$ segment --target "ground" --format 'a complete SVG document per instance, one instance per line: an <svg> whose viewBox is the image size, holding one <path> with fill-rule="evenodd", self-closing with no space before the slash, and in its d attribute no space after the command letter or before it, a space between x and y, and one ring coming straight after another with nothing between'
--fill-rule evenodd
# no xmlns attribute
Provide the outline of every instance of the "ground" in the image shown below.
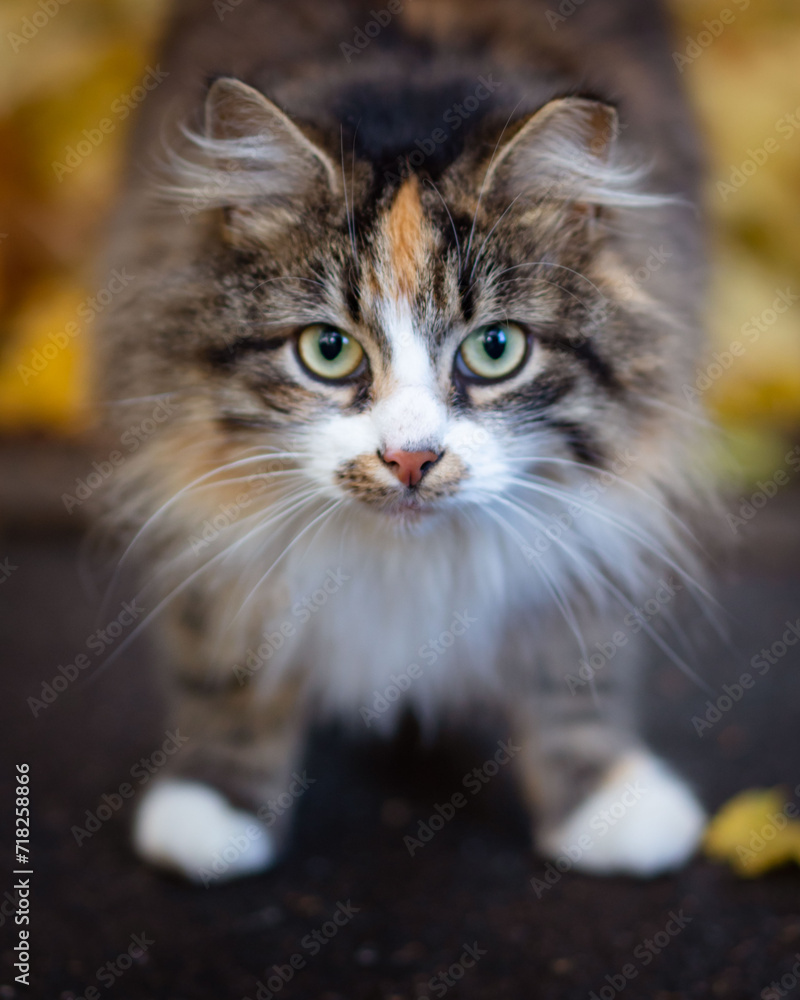
<svg viewBox="0 0 800 1000"><path fill-rule="evenodd" d="M800 980L791 972L800 952L800 872L789 867L751 881L700 858L677 875L648 882L560 874L535 855L510 776L501 772L412 856L403 841L461 786L462 776L489 757L497 732L446 734L433 747L420 748L410 729L393 744L355 740L335 728L317 733L306 764L312 783L294 803L296 840L287 859L272 873L236 883L195 888L141 866L128 845L128 826L134 799L117 794L127 782L137 789L167 737L146 643L138 643L104 671L99 658L35 717L27 701L82 651L95 628L95 602L79 572L80 533L57 499L69 478L70 460L27 446L0 451L0 565L6 560L0 591L0 646L4 683L0 708L2 904L13 883L12 830L13 764L29 761L34 812L31 925L33 985L15 988L12 949L18 938L7 906L0 905L0 998L159 1000L292 1000L415 1000L449 995L466 1000L576 1000L711 998L754 1000L775 981L779 990L765 997L800 995ZM711 728L698 735L692 718L705 716L707 695L670 664L654 662L647 681L648 730L654 743L695 783L711 810L745 787L784 785L787 801L797 801L800 687L797 654L783 655ZM787 489L750 520L736 565L719 571L718 593L731 627L730 647L715 641L702 645L697 664L715 693L737 678L763 646L770 648L800 615L800 527L794 515L799 497ZM117 799L103 823L86 818Z"/></svg>

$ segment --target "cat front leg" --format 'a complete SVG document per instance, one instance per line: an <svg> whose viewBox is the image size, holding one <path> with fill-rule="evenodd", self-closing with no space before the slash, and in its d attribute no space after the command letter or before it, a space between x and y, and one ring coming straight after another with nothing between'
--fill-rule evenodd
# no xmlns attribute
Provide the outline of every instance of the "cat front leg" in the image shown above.
<svg viewBox="0 0 800 1000"><path fill-rule="evenodd" d="M237 676L233 671L211 673L200 658L175 670L170 681L173 697L172 722L184 741L181 750L148 789L134 818L133 846L146 861L171 870L206 886L266 869L276 861L288 835L295 802L313 782L300 767L306 728L302 678L299 673L287 673L265 689L254 678Z"/></svg>
<svg viewBox="0 0 800 1000"><path fill-rule="evenodd" d="M633 724L630 691L626 691L625 664L616 674L572 690L555 671L545 678L538 690L519 699L511 712L516 742L523 747L517 758L524 793L537 819L536 846L549 859L561 859L576 870L600 875L627 874L648 878L681 866L695 852L707 816L691 788L671 767L642 744Z"/></svg>

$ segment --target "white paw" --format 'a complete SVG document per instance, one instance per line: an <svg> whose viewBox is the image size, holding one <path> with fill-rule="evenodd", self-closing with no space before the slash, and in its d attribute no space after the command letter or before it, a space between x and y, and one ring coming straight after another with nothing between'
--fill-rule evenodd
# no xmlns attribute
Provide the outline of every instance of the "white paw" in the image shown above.
<svg viewBox="0 0 800 1000"><path fill-rule="evenodd" d="M643 751L624 757L612 770L603 784L559 827L541 838L539 846L551 859L565 857L575 869L595 874L607 875L619 873L648 877L680 867L694 852L705 826L706 815L690 788L661 760Z"/></svg>
<svg viewBox="0 0 800 1000"><path fill-rule="evenodd" d="M268 868L275 861L275 849L271 834L251 813L234 809L219 792L202 783L180 780L164 780L153 786L142 801L134 822L133 839L135 848L144 859L156 865L178 871L186 877L207 886Z"/></svg>

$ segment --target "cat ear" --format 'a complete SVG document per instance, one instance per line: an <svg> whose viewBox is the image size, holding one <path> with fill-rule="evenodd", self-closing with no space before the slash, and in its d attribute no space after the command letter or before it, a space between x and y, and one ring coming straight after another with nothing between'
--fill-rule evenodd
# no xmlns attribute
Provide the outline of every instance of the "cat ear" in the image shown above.
<svg viewBox="0 0 800 1000"><path fill-rule="evenodd" d="M262 196L296 193L322 179L332 188L336 187L338 175L328 155L314 143L275 105L257 90L233 78L220 78L213 83L208 93L205 106L205 132L209 143L220 159L227 160L229 169L235 169L235 164L255 174L261 171L260 188Z"/></svg>
<svg viewBox="0 0 800 1000"><path fill-rule="evenodd" d="M205 104L205 126L202 133L186 132L191 155L171 153L174 182L168 185L167 194L184 205L180 211L187 217L208 209L223 208L237 216L236 228L246 224L248 218L259 219L259 227L266 230L289 218L303 198L335 192L340 182L339 174L327 153L307 136L280 109L254 88L232 78L220 78L210 87Z"/></svg>
<svg viewBox="0 0 800 1000"><path fill-rule="evenodd" d="M642 172L620 164L618 160L618 139L620 127L616 110L610 105L594 100L570 97L552 100L527 119L520 129L499 149L488 169L484 186L486 190L503 188L515 198L529 193L533 197L542 197L597 205L639 203L644 196L636 193L635 186Z"/></svg>

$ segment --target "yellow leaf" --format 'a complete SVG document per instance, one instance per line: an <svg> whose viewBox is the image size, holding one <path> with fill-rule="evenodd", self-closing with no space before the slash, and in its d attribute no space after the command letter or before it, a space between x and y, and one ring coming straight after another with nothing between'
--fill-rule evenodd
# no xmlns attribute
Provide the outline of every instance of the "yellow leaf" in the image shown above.
<svg viewBox="0 0 800 1000"><path fill-rule="evenodd" d="M786 817L798 811L791 810L781 789L758 790L754 789L740 793L723 806L709 824L704 839L704 850L711 859L729 863L737 873L746 877L753 877L792 861L800 862L800 821Z"/></svg>

